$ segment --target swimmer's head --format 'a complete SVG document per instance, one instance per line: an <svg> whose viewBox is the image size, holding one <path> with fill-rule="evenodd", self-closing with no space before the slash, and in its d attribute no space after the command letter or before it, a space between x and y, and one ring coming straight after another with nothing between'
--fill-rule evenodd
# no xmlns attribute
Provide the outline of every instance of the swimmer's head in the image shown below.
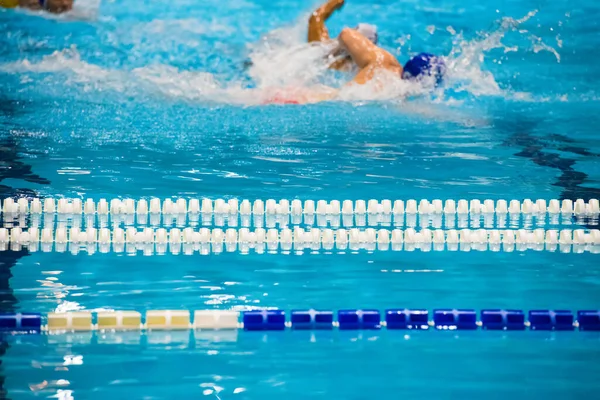
<svg viewBox="0 0 600 400"><path fill-rule="evenodd" d="M361 23L357 25L356 30L375 44L377 44L378 40L377 28L373 25L365 23Z"/></svg>
<svg viewBox="0 0 600 400"><path fill-rule="evenodd" d="M431 76L435 78L437 84L441 83L446 70L446 66L442 58L428 53L420 53L411 59L404 65L403 72L403 79L423 79L424 77Z"/></svg>

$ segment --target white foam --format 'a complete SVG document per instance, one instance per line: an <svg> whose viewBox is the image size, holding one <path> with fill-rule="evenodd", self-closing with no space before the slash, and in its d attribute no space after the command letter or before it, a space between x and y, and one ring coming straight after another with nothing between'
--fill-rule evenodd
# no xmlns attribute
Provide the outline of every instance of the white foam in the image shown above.
<svg viewBox="0 0 600 400"><path fill-rule="evenodd" d="M308 102L330 91L323 85L342 88L336 99L342 101L402 101L407 97L417 96L451 105L457 102L441 90L433 90L432 81L420 84L402 80L394 74L381 72L367 85L345 85L353 75L336 74L328 70L325 58L335 44L306 43L306 16L301 16L294 25L274 30L256 42L248 45L249 57L252 64L245 73L241 65L237 76L226 81L207 71L192 71L155 63L130 70L105 68L84 60L74 46L36 60L25 59L15 62L0 64L0 71L19 74L32 73L67 74L66 84L84 85L84 90L111 90L136 95L154 94L189 101L252 105L259 104L281 93L285 96ZM521 25L535 15L533 11L521 19L503 18L495 31L481 33L479 38L468 40L460 33L455 34L453 49L445 59L448 69L444 86L455 91L463 91L475 96L501 96L520 101L535 101L536 97L526 93L517 93L501 88L492 74L483 67L487 52L500 48L506 52L520 50L552 52L559 59L557 51L525 30ZM118 40L123 43L129 43L140 51L147 51L144 46L152 46L151 50L170 51L161 41L162 36L169 38L168 43L195 40L200 35L217 32L235 34L226 22L158 19L147 23ZM525 50L502 42L508 32L517 32L529 39L531 45ZM427 113L422 105L412 110L402 105L409 112ZM246 72L254 82L250 89L244 76ZM147 40L148 33L153 40Z"/></svg>

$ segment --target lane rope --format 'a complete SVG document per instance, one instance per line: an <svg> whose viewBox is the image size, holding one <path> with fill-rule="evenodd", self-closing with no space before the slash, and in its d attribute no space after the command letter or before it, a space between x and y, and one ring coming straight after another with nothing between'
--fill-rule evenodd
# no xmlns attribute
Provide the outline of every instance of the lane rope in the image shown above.
<svg viewBox="0 0 600 400"><path fill-rule="evenodd" d="M279 309L259 309L240 312L228 310L197 310L193 312L186 310L147 310L144 319L142 313L135 311L108 311L94 312L84 311L42 314L36 313L0 313L0 332L40 334L44 333L134 331L219 330L267 331L298 330L378 330L384 328L391 330L522 330L571 331L577 329L581 331L600 331L600 310L579 310L576 315L568 310L531 310L526 314L523 310L507 309L484 309L479 314L473 309L436 309L431 312L425 309L386 309L383 313L375 309L345 309L337 311L308 309L286 312Z"/></svg>
<svg viewBox="0 0 600 400"><path fill-rule="evenodd" d="M418 201L414 199L406 200L350 200L292 200L282 199L278 201L274 199L263 200L259 199L253 201L233 199L190 199L178 198L174 200L169 198L162 200L157 198L136 200L132 199L101 199L96 202L92 199L43 198L7 198L2 201L0 210L5 214L41 214L82 215L163 214L169 215L192 214L293 215L345 215L390 214L394 215L411 214L456 214L461 215L468 214L527 215L558 214L565 216L598 216L600 212L600 203L598 199L592 199L586 202L582 199L572 200L567 199L560 201L556 199L549 200L539 199L534 202L529 199L521 200L469 200L461 199L457 201L450 199L444 201L437 199L431 201L424 199Z"/></svg>
<svg viewBox="0 0 600 400"><path fill-rule="evenodd" d="M488 251L523 251L527 250L600 253L600 230L568 229L558 230L526 229L512 230L464 229L460 230L400 229L321 229L285 228L280 230L259 228L252 230L245 228L223 230L203 228L196 230L190 227L182 229L146 228L140 230L132 227L126 229L90 228L83 230L76 228L31 228L24 230L17 228L0 228L0 251L20 250L25 247L31 251L53 252L80 251L108 253L134 252L141 251L147 255L164 253L205 254L240 251L246 254L251 249L259 253L267 252L326 251L410 251L414 250L429 251L467 251L471 250Z"/></svg>

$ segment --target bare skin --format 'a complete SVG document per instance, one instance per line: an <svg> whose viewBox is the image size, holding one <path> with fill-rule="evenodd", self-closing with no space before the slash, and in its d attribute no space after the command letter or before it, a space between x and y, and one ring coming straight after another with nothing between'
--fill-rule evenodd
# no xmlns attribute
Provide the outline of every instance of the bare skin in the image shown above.
<svg viewBox="0 0 600 400"><path fill-rule="evenodd" d="M345 0L330 0L312 13L309 19L308 28L308 42L327 42L331 41L328 30L325 23L330 16L344 5ZM329 69L342 70L346 70L350 68L352 61L351 57L345 57L345 58L338 60L329 65ZM335 56L339 55L339 51L335 51L330 55Z"/></svg>
<svg viewBox="0 0 600 400"><path fill-rule="evenodd" d="M74 0L46 0L43 9L39 0L19 0L19 7L26 8L34 10L45 10L52 13L63 13L72 10Z"/></svg>
<svg viewBox="0 0 600 400"><path fill-rule="evenodd" d="M372 43L370 40L354 29L349 28L345 28L341 33L339 37L340 42L344 49L351 55L352 59L360 69L356 76L346 85L362 85L372 80L380 71L388 71L394 74L400 78L403 72L403 68L394 56L385 50ZM317 91L307 93L299 102L302 103L313 103L330 100L334 98L338 95L338 90L331 88L324 87Z"/></svg>
<svg viewBox="0 0 600 400"><path fill-rule="evenodd" d="M360 70L347 85L362 85L372 80L380 71L389 71L400 79L404 69L394 56L374 43L355 29L345 27L337 38L340 44L340 50L347 52L349 56L330 65L330 69L344 69L355 63ZM326 42L331 40L325 22L333 13L344 5L345 0L330 0L314 12L309 19L308 32L308 42ZM329 87L322 86L318 88L298 90L291 96L292 103L315 103L330 100L338 96L339 90ZM283 92L289 93L289 89ZM285 94L281 97L286 98Z"/></svg>
<svg viewBox="0 0 600 400"><path fill-rule="evenodd" d="M354 29L349 28L345 28L338 37L341 45L350 55L351 59L361 69L352 82L360 84L363 84L370 80L378 70L385 69L398 74L401 76L403 71L402 67L393 55L376 45L367 38ZM325 22L333 13L344 5L345 0L330 0L310 15L308 30L308 41L313 42L317 41L324 42L331 40ZM348 60L341 60L344 64ZM335 68L335 64L329 68Z"/></svg>
<svg viewBox="0 0 600 400"><path fill-rule="evenodd" d="M330 40L329 32L325 24L326 20L337 10L341 8L344 4L344 0L329 0L310 15L308 29L308 42L324 42Z"/></svg>
<svg viewBox="0 0 600 400"><path fill-rule="evenodd" d="M403 72L403 68L396 58L387 51L374 44L364 36L355 30L350 28L344 28L339 36L340 43L350 55L360 70L350 83L364 84L371 80L378 71L385 70L389 71L401 77Z"/></svg>

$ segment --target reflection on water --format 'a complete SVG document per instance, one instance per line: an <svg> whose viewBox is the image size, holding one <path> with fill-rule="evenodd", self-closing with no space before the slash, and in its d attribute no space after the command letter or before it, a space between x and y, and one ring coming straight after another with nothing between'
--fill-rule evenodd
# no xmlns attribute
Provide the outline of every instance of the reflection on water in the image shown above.
<svg viewBox="0 0 600 400"><path fill-rule="evenodd" d="M522 148L515 155L519 157L529 158L537 165L559 170L560 174L552 185L562 188L560 199L583 199L587 201L600 198L600 188L589 186L590 181L587 174L576 170L577 159L566 157L562 154L570 154L589 159L599 159L600 155L580 144L575 139L559 134L547 134L542 137L531 133L536 123L526 119L517 122L511 129L515 130L504 143L506 146Z"/></svg>
<svg viewBox="0 0 600 400"><path fill-rule="evenodd" d="M25 163L18 155L20 151L16 142L11 136L5 136L0 132L0 164L0 199L2 200L7 197L37 197L36 193L32 190L15 188L2 184L3 181L10 178L23 180L39 184L49 184L49 181L34 174L31 170L31 166ZM14 311L17 307L18 301L10 284L12 276L12 269L16 264L19 259L29 254L26 249L13 252L2 252L0 259L0 312L9 312ZM12 115L19 111L13 106L12 102L5 99L1 95L0 100L0 110L5 118ZM0 365L9 345L2 335L0 338ZM0 397L4 398L7 394L4 386L6 377L0 373ZM0 226L4 226L4 212L0 216Z"/></svg>

